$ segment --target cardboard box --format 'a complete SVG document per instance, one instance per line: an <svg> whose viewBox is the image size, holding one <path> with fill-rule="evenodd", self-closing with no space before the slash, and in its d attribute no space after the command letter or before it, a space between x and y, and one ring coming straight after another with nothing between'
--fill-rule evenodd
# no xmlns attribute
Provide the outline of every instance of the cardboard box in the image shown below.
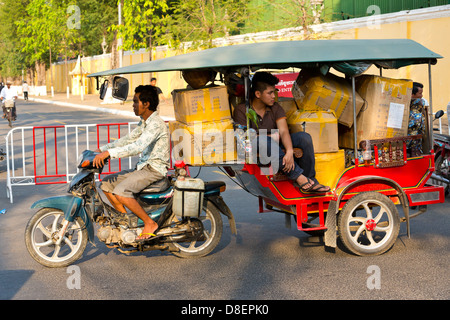
<svg viewBox="0 0 450 320"><path fill-rule="evenodd" d="M276 102L284 109L287 118L293 113L298 110L297 107L295 100L291 99L281 98Z"/></svg>
<svg viewBox="0 0 450 320"><path fill-rule="evenodd" d="M292 92L299 106L302 111L315 111L319 110L326 111L330 110L334 111L339 123L351 127L354 119L353 114L353 101L351 84L344 79L332 74L328 74L324 76L319 72L305 69L300 73L296 81L296 85ZM356 92L356 112L358 114L364 104L364 100Z"/></svg>
<svg viewBox="0 0 450 320"><path fill-rule="evenodd" d="M365 99L366 104L357 117L357 142L359 147L360 140L389 138L407 136L409 116L409 109L412 91L412 80L407 80L386 78L373 75L364 75L357 78L357 92ZM353 128L339 127L339 146L343 148L354 148L353 136Z"/></svg>
<svg viewBox="0 0 450 320"><path fill-rule="evenodd" d="M313 142L315 153L322 153L335 152L339 150L338 143L338 122L333 112L324 111L306 112L295 111L287 120L290 133L293 133L301 131L305 131L311 135Z"/></svg>
<svg viewBox="0 0 450 320"><path fill-rule="evenodd" d="M339 178L345 170L345 154L344 150L338 150L338 152L326 153L315 154L315 161L316 179L322 184L328 186L333 189L335 188Z"/></svg>
<svg viewBox="0 0 450 320"><path fill-rule="evenodd" d="M231 112L229 104L227 89L225 86L219 86L217 87L213 87L195 90L175 90L173 94L173 98L175 115L175 119L186 124L192 124L196 121L215 121L231 119Z"/></svg>
<svg viewBox="0 0 450 320"><path fill-rule="evenodd" d="M195 165L204 165L222 163L229 161L233 161L237 160L237 154L232 120L223 120L219 121L203 122L198 121L192 125L188 125L178 121L169 121L169 128L171 136L172 147L172 155L175 160L184 160L186 164Z"/></svg>

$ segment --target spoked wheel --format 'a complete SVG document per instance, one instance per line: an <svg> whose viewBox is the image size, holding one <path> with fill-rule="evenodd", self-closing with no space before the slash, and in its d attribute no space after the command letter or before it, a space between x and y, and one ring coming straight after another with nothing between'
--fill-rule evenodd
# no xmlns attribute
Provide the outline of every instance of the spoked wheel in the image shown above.
<svg viewBox="0 0 450 320"><path fill-rule="evenodd" d="M435 160L435 168L436 174L441 175L446 178L448 178L450 177L449 166L449 160L445 158L442 154L443 153L439 153Z"/></svg>
<svg viewBox="0 0 450 320"><path fill-rule="evenodd" d="M88 233L81 218L79 217L67 227L66 232L61 242L58 244L56 236L61 229L64 219L64 214L61 210L50 208L43 208L36 213L30 220L25 231L25 241L27 249L31 256L39 263L47 267L64 267L70 265L81 257L86 247L88 239Z"/></svg>
<svg viewBox="0 0 450 320"><path fill-rule="evenodd" d="M206 256L208 254L217 246L221 238L223 230L223 222L220 213L214 205L214 204L209 201L205 201L206 205L204 205L203 210L200 217L191 219L190 221L196 230L200 230L200 234L197 235L195 239L177 241L177 237L172 237L173 242L170 245L174 255L184 258L194 258ZM181 217L174 216L172 222L172 223L176 223L181 220Z"/></svg>
<svg viewBox="0 0 450 320"><path fill-rule="evenodd" d="M384 253L392 247L397 239L400 227L400 220L398 212L393 202L386 196L377 192L365 192L357 195L350 199L344 206L340 215L338 224L339 236L346 248L353 253L362 256L378 255Z"/></svg>

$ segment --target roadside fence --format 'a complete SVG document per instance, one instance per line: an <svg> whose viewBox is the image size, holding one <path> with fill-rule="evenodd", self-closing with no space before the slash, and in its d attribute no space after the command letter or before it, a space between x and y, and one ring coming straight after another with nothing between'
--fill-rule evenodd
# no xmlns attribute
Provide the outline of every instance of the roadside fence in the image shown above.
<svg viewBox="0 0 450 320"><path fill-rule="evenodd" d="M6 136L7 188L7 196L13 204L13 196L12 187L17 186L69 183L73 177L79 170L77 166L77 158L83 150L89 149L94 150L101 146L129 133L139 122L131 122L127 123L99 124L68 125L23 127L12 128ZM132 164L136 162L136 157L131 157L127 159L111 159L100 175L107 175L125 169L132 168Z"/></svg>

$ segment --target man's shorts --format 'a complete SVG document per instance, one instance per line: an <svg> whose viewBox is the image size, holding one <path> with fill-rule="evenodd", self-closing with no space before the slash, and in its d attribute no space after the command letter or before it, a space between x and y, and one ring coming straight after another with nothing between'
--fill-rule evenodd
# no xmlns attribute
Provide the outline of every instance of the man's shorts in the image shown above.
<svg viewBox="0 0 450 320"><path fill-rule="evenodd" d="M106 176L102 181L100 187L103 191L115 194L121 196L129 198L134 198L136 193L137 194L151 184L164 178L162 174L149 165L147 165L140 170L133 169L125 170Z"/></svg>

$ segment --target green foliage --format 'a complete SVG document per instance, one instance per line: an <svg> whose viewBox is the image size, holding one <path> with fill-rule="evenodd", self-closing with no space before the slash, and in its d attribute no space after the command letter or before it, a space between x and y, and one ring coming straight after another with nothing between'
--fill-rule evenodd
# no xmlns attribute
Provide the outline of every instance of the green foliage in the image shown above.
<svg viewBox="0 0 450 320"><path fill-rule="evenodd" d="M247 113L246 111L246 115L247 119L251 120L256 126L257 130L258 128L258 117L256 111L252 109L249 109Z"/></svg>
<svg viewBox="0 0 450 320"><path fill-rule="evenodd" d="M113 30L109 30L111 26L117 23L118 19L118 7L117 0L84 0L82 1L78 1L77 3L81 11L81 16L80 33L82 37L77 45L80 49L82 54L88 56L98 55L103 53L102 44L104 36L107 46L107 52L111 52L111 48L112 44L115 39L115 33Z"/></svg>
<svg viewBox="0 0 450 320"><path fill-rule="evenodd" d="M249 17L250 14L247 9L247 2L239 0L178 0L173 2L173 13L166 18L167 27L167 31L165 35L165 40L171 47L177 47L186 42L190 42L191 49L209 48L213 47L213 39L227 36L239 33L239 29Z"/></svg>
<svg viewBox="0 0 450 320"><path fill-rule="evenodd" d="M274 30L281 27L301 26L307 32L307 25L311 24L309 17L312 10L322 11L318 6L312 7L309 0L285 0L279 1L257 0L79 0L2 0L0 4L0 73L2 77L20 75L22 70L51 62L68 58L76 58L78 54L88 56L101 54L103 37L107 44L107 52L111 52L111 47L118 38L123 38L122 50L137 50L143 48L151 48L156 45L168 45L173 48L181 48L186 42L191 50L195 50L214 47L214 39L239 34L245 31L261 31L253 23L262 25L264 30ZM269 22L275 15L284 17L282 26ZM123 3L122 14L122 24L118 25L118 3Z"/></svg>
<svg viewBox="0 0 450 320"><path fill-rule="evenodd" d="M158 44L158 38L165 29L163 25L168 7L167 1L163 0L155 0L151 1L145 0L123 0L123 23L120 25L113 25L111 29L118 31L118 37L122 37L123 40L122 49L127 50L137 50L141 48L151 48L154 44Z"/></svg>

